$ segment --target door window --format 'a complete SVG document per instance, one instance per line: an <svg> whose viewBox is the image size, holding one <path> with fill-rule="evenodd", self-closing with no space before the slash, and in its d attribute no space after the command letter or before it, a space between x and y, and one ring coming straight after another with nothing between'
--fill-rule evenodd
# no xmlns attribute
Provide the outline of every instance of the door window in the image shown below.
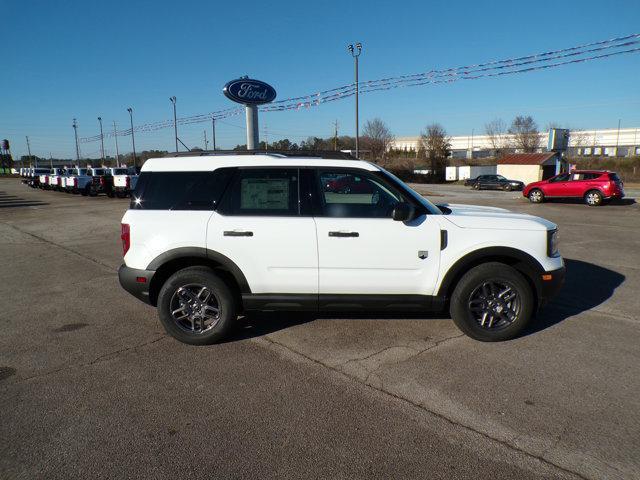
<svg viewBox="0 0 640 480"><path fill-rule="evenodd" d="M299 215L299 204L298 169L239 169L236 175L224 196L218 211L224 215L285 216Z"/></svg>
<svg viewBox="0 0 640 480"><path fill-rule="evenodd" d="M550 183L560 182L569 181L570 175L569 173L565 173L557 176L550 179L549 180Z"/></svg>
<svg viewBox="0 0 640 480"><path fill-rule="evenodd" d="M402 195L381 179L362 172L321 170L317 177L319 185L320 196L319 215L329 217L356 218L391 218L394 206L398 203L404 201Z"/></svg>

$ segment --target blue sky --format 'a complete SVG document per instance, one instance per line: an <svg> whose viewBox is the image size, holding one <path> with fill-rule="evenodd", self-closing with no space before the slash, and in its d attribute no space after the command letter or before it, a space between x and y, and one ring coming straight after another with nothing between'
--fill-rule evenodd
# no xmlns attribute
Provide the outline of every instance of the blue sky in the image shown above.
<svg viewBox="0 0 640 480"><path fill-rule="evenodd" d="M539 2L417 1L392 2L360 1L305 2L289 0L220 2L166 1L58 1L1 0L3 27L0 31L2 55L0 137L11 139L14 156L26 154L25 135L29 135L33 154L58 157L74 157L72 118L77 117L80 137L98 134L97 116L102 116L107 128L114 119L122 130L128 127L127 107L133 106L136 124L172 118L170 95L178 96L178 116L195 115L233 106L221 93L224 82L245 74L272 83L281 99L351 83L354 67L345 45L359 40L364 45L360 66L361 81L530 54L640 32L640 4L639 0ZM614 128L620 118L624 127L640 127L640 53L526 74L372 93L361 96L360 120L382 117L397 136L418 134L427 124L437 121L452 135L482 132L485 123L498 116L509 122L516 114L531 114L542 128L551 121L574 128ZM261 129L267 128L269 140L285 137L298 142L311 135L331 136L336 118L343 134L353 134L353 99L304 110L261 114ZM245 142L243 116L219 121L217 135L219 149ZM173 149L173 129L136 135L136 149ZM202 146L203 128L210 134L210 124L181 127L179 135L188 146ZM99 156L99 142L80 145L84 156ZM118 137L122 154L131 148L130 138ZM114 153L113 140L105 140L108 153Z"/></svg>

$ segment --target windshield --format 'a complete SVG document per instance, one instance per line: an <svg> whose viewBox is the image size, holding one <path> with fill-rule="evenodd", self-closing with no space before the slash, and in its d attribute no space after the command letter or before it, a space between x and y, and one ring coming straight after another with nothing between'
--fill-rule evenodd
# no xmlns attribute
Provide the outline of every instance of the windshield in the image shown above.
<svg viewBox="0 0 640 480"><path fill-rule="evenodd" d="M411 188L404 182L396 176L381 167L378 167L384 175L390 178L395 182L399 183L410 196L420 204L431 214L437 215L441 215L442 211L428 200L417 192Z"/></svg>
<svg viewBox="0 0 640 480"><path fill-rule="evenodd" d="M112 174L117 175L125 175L128 173L127 169L123 168L118 168L113 170L114 173Z"/></svg>

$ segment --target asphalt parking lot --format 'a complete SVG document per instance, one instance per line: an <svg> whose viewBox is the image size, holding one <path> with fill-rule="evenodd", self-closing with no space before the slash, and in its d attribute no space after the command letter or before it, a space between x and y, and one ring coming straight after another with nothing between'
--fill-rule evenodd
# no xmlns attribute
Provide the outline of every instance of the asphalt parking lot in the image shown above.
<svg viewBox="0 0 640 480"><path fill-rule="evenodd" d="M630 202L595 208L576 203L529 204L516 192L475 192L460 186L420 186L434 193L433 201L490 205L540 215L560 224L561 250L568 268L566 285L558 298L539 313L535 326L518 340L484 345L462 335L450 320L431 316L332 318L305 315L263 314L242 321L230 341L210 347L187 347L166 336L153 310L120 289L115 271L120 264L119 221L129 202L105 197L92 198L30 189L15 179L0 179L0 325L0 478L468 478L639 478L640 466L640 205Z"/></svg>

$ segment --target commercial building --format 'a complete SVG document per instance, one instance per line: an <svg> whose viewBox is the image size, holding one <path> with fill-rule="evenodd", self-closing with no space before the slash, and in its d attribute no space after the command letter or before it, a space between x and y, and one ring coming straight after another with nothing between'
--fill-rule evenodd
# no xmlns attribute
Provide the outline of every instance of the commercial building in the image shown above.
<svg viewBox="0 0 640 480"><path fill-rule="evenodd" d="M592 130L575 130L569 131L569 147L567 151L567 156L629 156L640 155L640 128L635 128ZM465 136L451 136L451 141L452 158L482 158L492 156L494 152L494 139L486 135L472 135ZM408 152L417 152L420 142L421 136L397 137L389 148ZM540 132L540 152L547 151L548 132ZM498 136L497 142L501 145L508 145L512 143L513 136L508 134ZM519 153L515 149L512 153Z"/></svg>

